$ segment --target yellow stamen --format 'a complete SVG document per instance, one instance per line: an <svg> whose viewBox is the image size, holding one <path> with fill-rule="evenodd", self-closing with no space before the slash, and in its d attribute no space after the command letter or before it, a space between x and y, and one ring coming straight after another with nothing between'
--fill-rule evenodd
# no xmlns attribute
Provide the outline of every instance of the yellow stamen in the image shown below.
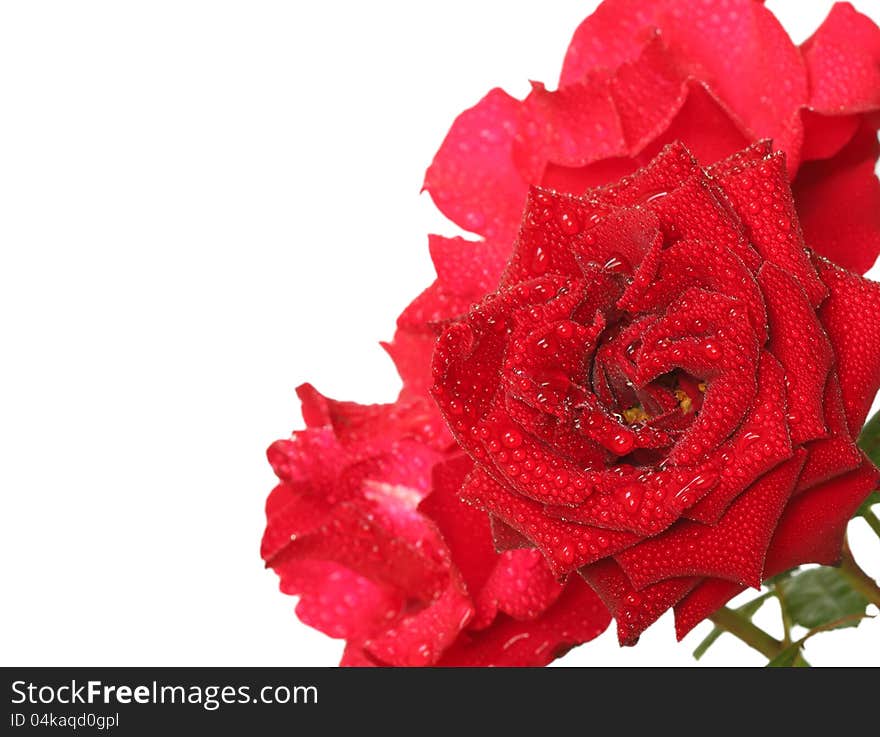
<svg viewBox="0 0 880 737"><path fill-rule="evenodd" d="M680 408L684 414L688 414L692 409L692 401L689 395L684 391L680 389L676 389L674 393L679 402Z"/></svg>
<svg viewBox="0 0 880 737"><path fill-rule="evenodd" d="M623 417L628 424L634 424L648 420L649 416L641 406L642 405L636 405L623 411Z"/></svg>

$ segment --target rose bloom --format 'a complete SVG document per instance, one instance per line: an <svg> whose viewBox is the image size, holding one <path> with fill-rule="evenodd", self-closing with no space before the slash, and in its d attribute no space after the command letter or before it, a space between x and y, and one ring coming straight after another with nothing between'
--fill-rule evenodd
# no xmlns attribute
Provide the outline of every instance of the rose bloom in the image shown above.
<svg viewBox="0 0 880 737"><path fill-rule="evenodd" d="M649 623L675 603L680 636L746 586L804 560L835 561L846 520L875 481L852 442L876 387L877 333L862 317L878 307L875 288L819 256L862 274L880 251L880 188L875 176L880 79L880 30L848 4L838 4L810 40L797 48L769 11L756 1L615 0L606 2L575 31L557 92L538 84L523 102L495 89L455 121L426 175L425 187L444 214L481 239L429 238L438 279L402 313L393 343L386 345L405 384L397 403L372 407L326 399L307 386L300 389L307 429L271 446L268 457L281 481L269 498L262 557L280 575L282 592L300 596L296 611L304 622L347 642L343 665L542 665L602 631L611 617L584 581L588 580L617 618L621 642L632 643ZM437 355L435 393L465 454L458 448L430 396L432 350L444 328L448 332ZM719 161L764 138L784 157L759 146L705 172L695 163ZM631 174L618 186L576 196ZM543 330L547 348L528 342ZM645 349L644 337L666 343Z"/></svg>
<svg viewBox="0 0 880 737"><path fill-rule="evenodd" d="M756 144L704 171L681 143L667 146L649 166L613 184L576 196L533 187L514 251L498 289L442 333L434 357L434 395L457 440L477 464L462 484L461 498L490 514L504 533L495 543L541 550L556 577L579 573L596 590L616 618L621 644L633 644L643 630L674 604L679 638L745 586L759 587L766 578L803 563L836 563L847 523L880 476L854 443L880 382L880 323L864 316L880 315L880 287L805 249L782 154Z"/></svg>
<svg viewBox="0 0 880 737"><path fill-rule="evenodd" d="M306 384L299 389L307 429L271 445L267 455L280 480L267 502L268 525L262 543L262 557L280 575L282 592L301 596L296 612L302 621L330 635L348 640L341 664L419 666L543 665L604 631L611 615L583 579L574 576L565 584L552 574L538 550L495 551L487 515L461 504L457 492L474 464L451 444L451 437L427 399L403 396L396 404L367 406L329 400Z"/></svg>

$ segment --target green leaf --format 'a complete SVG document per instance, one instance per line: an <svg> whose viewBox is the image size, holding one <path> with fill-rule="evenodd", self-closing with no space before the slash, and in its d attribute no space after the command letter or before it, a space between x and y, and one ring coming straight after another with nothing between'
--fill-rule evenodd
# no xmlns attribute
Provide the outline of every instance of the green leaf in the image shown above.
<svg viewBox="0 0 880 737"><path fill-rule="evenodd" d="M736 609L737 612L744 615L749 621L772 594L768 592L744 604ZM703 656L708 649L718 638L718 637L726 631L718 627L714 627L707 637L701 642L693 652L693 656L697 661Z"/></svg>
<svg viewBox="0 0 880 737"><path fill-rule="evenodd" d="M858 444L876 466L880 466L880 412L877 412L866 424L863 428L858 439Z"/></svg>
<svg viewBox="0 0 880 737"><path fill-rule="evenodd" d="M787 647L767 663L766 667L811 667L801 656L804 645L808 640L819 633L850 626L857 626L861 620L871 616L864 613L855 613L846 615L840 619L825 623L812 629L800 639Z"/></svg>
<svg viewBox="0 0 880 737"><path fill-rule="evenodd" d="M858 626L859 619L852 615L864 615L869 601L861 593L854 589L838 569L831 567L821 567L800 572L781 584L788 610L793 622L810 630L843 620L836 627Z"/></svg>
<svg viewBox="0 0 880 737"><path fill-rule="evenodd" d="M775 588L795 575L800 569L799 567L793 568L778 574L764 581L764 585L770 588Z"/></svg>

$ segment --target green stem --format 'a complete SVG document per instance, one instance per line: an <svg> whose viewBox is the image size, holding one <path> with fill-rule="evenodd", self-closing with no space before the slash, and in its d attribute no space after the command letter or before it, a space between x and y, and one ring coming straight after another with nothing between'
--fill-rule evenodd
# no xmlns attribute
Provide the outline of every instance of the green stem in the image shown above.
<svg viewBox="0 0 880 737"><path fill-rule="evenodd" d="M783 639L782 643L785 648L792 643L791 630L793 623L792 619L787 607L782 587L778 582L773 587L774 594L779 602L783 627Z"/></svg>
<svg viewBox="0 0 880 737"><path fill-rule="evenodd" d="M776 657L783 649L783 644L755 625L737 612L727 607L722 607L713 614L709 618L715 625L735 636L746 644L759 652L769 659Z"/></svg>
<svg viewBox="0 0 880 737"><path fill-rule="evenodd" d="M716 626L730 633L766 657L771 660L781 653L787 647L784 643L777 640L736 611L726 607L722 607L713 614L709 618ZM809 663L799 653L792 667L809 667Z"/></svg>
<svg viewBox="0 0 880 737"><path fill-rule="evenodd" d="M840 566L840 571L853 587L872 603L880 607L880 587L856 562L851 552L848 542L845 539L842 551Z"/></svg>
<svg viewBox="0 0 880 737"><path fill-rule="evenodd" d="M880 536L880 519L869 509L864 509L861 513L861 515L872 529L879 538Z"/></svg>

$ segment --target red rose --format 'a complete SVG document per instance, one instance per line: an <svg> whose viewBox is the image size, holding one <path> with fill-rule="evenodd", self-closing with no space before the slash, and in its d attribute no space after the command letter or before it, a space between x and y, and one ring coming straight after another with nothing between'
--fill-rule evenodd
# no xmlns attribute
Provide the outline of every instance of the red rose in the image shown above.
<svg viewBox="0 0 880 737"><path fill-rule="evenodd" d="M498 270L509 255L529 185L539 185L574 194L617 179L647 164L668 142L681 141L703 162L717 161L763 138L773 139L775 149L785 151L797 209L807 242L814 251L853 271L866 272L880 251L880 186L873 171L878 155L876 132L880 107L880 29L846 3L838 3L816 33L798 48L769 10L753 0L607 0L577 28L566 55L558 91L550 91L538 83L523 102L496 88L457 118L426 174L424 186L440 210L463 229L484 237L483 242L435 239L431 246L438 279L401 317L399 325L404 332L425 333L425 323L456 317L497 284Z"/></svg>
<svg viewBox="0 0 880 737"><path fill-rule="evenodd" d="M438 279L403 312L389 350L405 386L396 404L368 407L325 399L309 388L300 389L308 429L270 447L269 457L281 481L269 498L262 556L281 576L282 591L300 596L301 620L348 642L343 664L541 664L602 631L610 617L574 570L578 567L618 617L621 639L628 642L675 601L680 636L746 585L803 560L833 561L846 520L876 478L851 444L877 384L877 330L852 316L878 307L877 287L804 251L803 235L813 251L861 274L880 252L880 187L874 174L880 106L880 30L846 4L839 4L809 41L797 48L762 3L745 0L608 0L575 32L557 92L537 85L524 102L496 89L456 120L426 175L425 186L442 212L481 240L431 236L430 248ZM456 449L429 394L435 333L497 288L518 232L530 184L578 195L641 169L672 141L682 141L704 162L721 159L765 137L789 160L757 148L704 174L680 147L626 183L586 199L536 191L502 290L449 330L438 357L440 403L472 460ZM549 342L519 354L513 346L531 340L529 331L547 329ZM667 331L669 356L638 342ZM493 520L458 499L464 478L465 495L493 513Z"/></svg>
<svg viewBox="0 0 880 737"><path fill-rule="evenodd" d="M427 400L403 398L395 404L367 406L327 399L306 384L299 391L308 428L272 445L267 455L281 482L267 500L267 525L261 549L265 562L279 574L283 592L301 597L296 609L301 620L333 637L347 639L342 665L518 665L544 665L573 646L591 639L606 629L611 617L594 592L577 576L562 585L536 550L495 551L486 515L461 504L456 494L473 463L451 445L451 438Z"/></svg>
<svg viewBox="0 0 880 737"><path fill-rule="evenodd" d="M434 355L435 397L458 442L476 462L461 488L462 498L492 515L498 546L537 547L558 577L578 572L592 585L617 619L620 642L630 645L663 612L675 604L679 637L747 585L759 587L765 578L804 562L833 563L839 558L846 523L877 482L878 472L853 443L880 383L880 323L864 316L880 314L880 287L806 249L782 154L759 143L703 171L682 144L672 144L645 168L614 184L576 196L532 188L517 241L498 290L443 332Z"/></svg>

